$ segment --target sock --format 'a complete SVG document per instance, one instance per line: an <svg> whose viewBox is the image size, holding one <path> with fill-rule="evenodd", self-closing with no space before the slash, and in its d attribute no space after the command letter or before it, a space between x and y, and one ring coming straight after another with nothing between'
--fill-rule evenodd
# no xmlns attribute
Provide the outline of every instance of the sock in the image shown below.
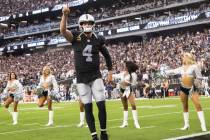
<svg viewBox="0 0 210 140"><path fill-rule="evenodd" d="M189 112L183 112L184 122L184 126L189 126Z"/></svg>
<svg viewBox="0 0 210 140"><path fill-rule="evenodd" d="M85 109L85 113L86 121L88 125L90 131L92 136L94 136L92 134L96 134L95 121L95 119L93 113L93 108L92 103L89 103L84 105Z"/></svg>
<svg viewBox="0 0 210 140"><path fill-rule="evenodd" d="M49 123L53 123L53 118L54 114L53 111L49 111Z"/></svg>
<svg viewBox="0 0 210 140"><path fill-rule="evenodd" d="M13 123L17 123L18 116L18 112L13 112L13 116L12 114L13 118Z"/></svg>
<svg viewBox="0 0 210 140"><path fill-rule="evenodd" d="M97 133L95 132L93 133L91 133L92 139L95 140L97 139L98 140Z"/></svg>
<svg viewBox="0 0 210 140"><path fill-rule="evenodd" d="M134 123L137 123L138 125L138 117L137 110L132 110L133 120L134 118Z"/></svg>
<svg viewBox="0 0 210 140"><path fill-rule="evenodd" d="M99 110L98 115L99 120L100 124L101 131L106 131L106 127L107 115L105 103L105 101L99 101L101 102L97 102L98 110Z"/></svg>
<svg viewBox="0 0 210 140"><path fill-rule="evenodd" d="M200 121L201 125L206 127L206 125L203 111L199 111L197 112L198 116L198 117Z"/></svg>
<svg viewBox="0 0 210 140"><path fill-rule="evenodd" d="M128 111L123 111L123 123L127 123L128 121Z"/></svg>
<svg viewBox="0 0 210 140"><path fill-rule="evenodd" d="M85 113L84 112L80 112L80 123L83 123L84 124Z"/></svg>

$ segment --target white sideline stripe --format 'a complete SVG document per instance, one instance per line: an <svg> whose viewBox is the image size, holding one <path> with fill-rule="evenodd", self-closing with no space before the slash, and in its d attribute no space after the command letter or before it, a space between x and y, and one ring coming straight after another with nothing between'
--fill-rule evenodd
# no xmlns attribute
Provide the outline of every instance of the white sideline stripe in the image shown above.
<svg viewBox="0 0 210 140"><path fill-rule="evenodd" d="M162 108L172 108L177 106L175 105L163 105L161 106L137 106L137 108L155 108L153 109Z"/></svg>
<svg viewBox="0 0 210 140"><path fill-rule="evenodd" d="M177 106L173 104L174 105L169 105L155 106L156 105L152 106L135 106L138 108L147 108L152 109L165 108L172 108ZM122 106L121 108L123 108ZM130 106L129 108L131 108Z"/></svg>
<svg viewBox="0 0 210 140"><path fill-rule="evenodd" d="M139 129L146 129L151 128L155 128L157 126L148 126L146 127L142 127Z"/></svg>
<svg viewBox="0 0 210 140"><path fill-rule="evenodd" d="M178 114L182 112L169 112L171 113L166 113L156 114L150 115L138 116L138 118L144 118L156 116L161 116L173 114ZM119 121L123 119L113 119L111 120L106 120L109 121ZM130 117L127 119L130 120L134 118Z"/></svg>
<svg viewBox="0 0 210 140"><path fill-rule="evenodd" d="M177 100L181 98L178 96L177 97L169 98L171 97L167 98L160 98L152 99L154 101L159 101L172 100ZM137 98L134 100L146 100L150 101L151 99L147 98Z"/></svg>
<svg viewBox="0 0 210 140"><path fill-rule="evenodd" d="M138 116L138 118L152 117L155 116L161 116L173 114L177 114L182 113L181 111L179 112L173 112L165 113L150 115ZM112 120L106 120L111 122L112 121L119 121L123 119L110 119ZM131 117L128 118L129 120L133 118ZM58 115L60 116L57 116L58 119L61 115ZM41 117L36 117L36 119L39 118ZM210 108L206 108L209 109L210 109ZM29 119L24 119L27 120ZM204 108L203 110L205 110ZM31 119L30 118L30 120L31 120Z"/></svg>
<svg viewBox="0 0 210 140"><path fill-rule="evenodd" d="M52 129L57 128L61 128L72 127L72 125L56 125L58 126L51 127L47 127L47 126L43 128L30 129L26 130L22 130L12 131L4 132L0 133L0 135L10 134L17 133L27 132L39 130Z"/></svg>
<svg viewBox="0 0 210 140"><path fill-rule="evenodd" d="M22 111L27 110L47 110L47 108L41 108L37 107L34 107L30 108L23 108L18 110L24 110ZM53 107L53 109L60 109L65 107Z"/></svg>
<svg viewBox="0 0 210 140"><path fill-rule="evenodd" d="M39 123L33 123L29 124L21 124L26 126L35 125L42 125Z"/></svg>
<svg viewBox="0 0 210 140"><path fill-rule="evenodd" d="M157 127L152 125L150 126L140 127L140 129L145 129ZM123 129L125 128L120 128L120 126L112 126L114 127L109 127L109 129L118 128Z"/></svg>
<svg viewBox="0 0 210 140"><path fill-rule="evenodd" d="M18 123L18 125L29 126L35 125L42 126L46 126L44 124L36 123L26 124ZM15 126L11 123L7 123L6 125L11 126Z"/></svg>
<svg viewBox="0 0 210 140"><path fill-rule="evenodd" d="M170 129L171 130L180 130L181 128L182 127L178 128Z"/></svg>
<svg viewBox="0 0 210 140"><path fill-rule="evenodd" d="M188 138L193 138L194 137L201 136L205 135L210 134L210 131L205 132L199 133L188 135L177 137L165 139L163 140L176 140Z"/></svg>

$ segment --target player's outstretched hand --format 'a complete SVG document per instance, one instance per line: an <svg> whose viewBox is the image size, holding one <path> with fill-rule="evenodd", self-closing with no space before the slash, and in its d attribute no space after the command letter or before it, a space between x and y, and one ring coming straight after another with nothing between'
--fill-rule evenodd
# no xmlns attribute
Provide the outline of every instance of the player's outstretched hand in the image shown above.
<svg viewBox="0 0 210 140"><path fill-rule="evenodd" d="M70 7L69 9L68 5L64 5L62 11L63 14L65 15L69 15L70 13Z"/></svg>

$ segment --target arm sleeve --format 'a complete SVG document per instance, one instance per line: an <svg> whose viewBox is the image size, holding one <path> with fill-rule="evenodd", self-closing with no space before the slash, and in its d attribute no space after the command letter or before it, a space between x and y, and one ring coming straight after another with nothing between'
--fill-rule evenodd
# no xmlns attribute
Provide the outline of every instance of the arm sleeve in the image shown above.
<svg viewBox="0 0 210 140"><path fill-rule="evenodd" d="M101 36L100 35L100 40L101 42L100 47L101 45L100 50L100 51L104 57L105 58L107 67L109 71L112 70L112 62L111 57L109 53L107 48L105 46L105 38Z"/></svg>

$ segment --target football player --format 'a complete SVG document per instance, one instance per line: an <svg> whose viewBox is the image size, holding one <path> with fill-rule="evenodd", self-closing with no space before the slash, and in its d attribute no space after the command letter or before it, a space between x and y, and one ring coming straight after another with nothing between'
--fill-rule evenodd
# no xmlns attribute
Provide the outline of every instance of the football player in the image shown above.
<svg viewBox="0 0 210 140"><path fill-rule="evenodd" d="M79 32L75 31L73 32L67 29L67 20L69 13L70 15L70 10L67 5L63 7L63 15L61 20L60 29L61 34L70 42L72 43L72 47L74 51L75 66L77 81L77 87L80 98L85 107L85 113L86 121L88 125L93 140L99 140L96 132L95 121L93 113L92 96L93 96L96 102L99 112L98 116L99 118L101 133L101 140L107 140L108 138L106 127L107 117L106 113L105 98L105 89L104 85L100 71L99 64L100 66L100 60L99 53L101 52L105 58L109 73L108 78L110 82L112 79L112 63L110 55L107 49L104 45L105 41L104 37L95 34L94 29L95 21L93 16L89 14L85 14L81 15L78 22L80 30Z"/></svg>

